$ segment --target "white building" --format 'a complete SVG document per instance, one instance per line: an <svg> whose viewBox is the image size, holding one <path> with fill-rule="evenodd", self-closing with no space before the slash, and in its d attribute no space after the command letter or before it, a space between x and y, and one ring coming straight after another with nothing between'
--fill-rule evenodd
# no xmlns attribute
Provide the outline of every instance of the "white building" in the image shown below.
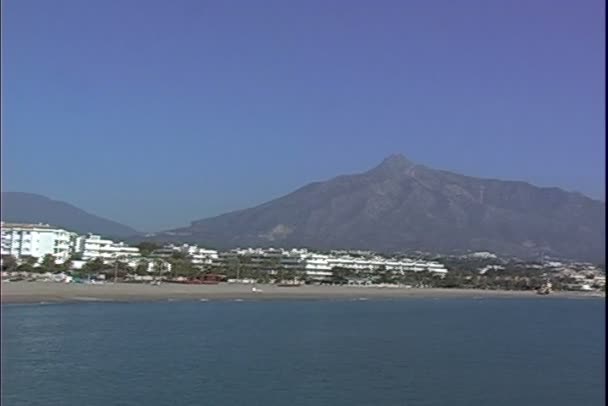
<svg viewBox="0 0 608 406"><path fill-rule="evenodd" d="M46 224L24 224L6 223L2 222L0 227L1 229L1 255L11 255L17 258L28 256L34 257L40 259L47 255L52 255L56 258L57 262L63 262L69 258L73 252L73 243L77 236L76 234L60 228L56 228Z"/></svg>
<svg viewBox="0 0 608 406"><path fill-rule="evenodd" d="M191 258L192 263L196 265L209 265L219 258L217 250L214 250L203 248L193 245L184 244L184 245L177 247L173 246L173 248L187 255Z"/></svg>
<svg viewBox="0 0 608 406"><path fill-rule="evenodd" d="M313 279L317 280L321 280L331 278L333 274L332 267L329 257L327 255L315 254L308 254L304 256L303 262L304 268L306 275Z"/></svg>
<svg viewBox="0 0 608 406"><path fill-rule="evenodd" d="M357 272L375 271L382 267L388 270L398 273L426 271L436 273L443 274L448 272L443 264L432 261L405 259L396 259L374 256L363 257L350 255L342 251L335 251L328 255L311 252L305 249L296 249L286 250L271 248L266 249L256 248L248 248L244 249L236 249L220 255L224 261L239 256L248 256L252 265L258 264L258 268L267 261L280 263L283 268L304 270L310 278L320 280L331 278L333 274L333 268L344 268L353 270ZM355 254L364 254L364 252Z"/></svg>
<svg viewBox="0 0 608 406"><path fill-rule="evenodd" d="M351 269L355 271L373 271L383 267L387 270L401 273L408 272L419 272L426 271L436 273L446 273L447 271L443 264L437 262L406 259L400 260L392 259L376 256L369 258L354 257L347 255L336 256L332 255L309 254L304 256L304 261L307 270L327 271L337 267L342 268Z"/></svg>
<svg viewBox="0 0 608 406"><path fill-rule="evenodd" d="M121 258L126 259L132 259L140 256L139 248L131 247L121 242L117 243L111 240L103 239L98 235L88 234L88 235L79 237L76 239L75 252L79 253L85 261L93 260L99 258L105 261Z"/></svg>
<svg viewBox="0 0 608 406"><path fill-rule="evenodd" d="M190 257L191 260L194 265L210 265L219 259L218 251L204 248L193 245L184 244L180 246L171 244L156 250L150 255L153 257L168 258L174 253L182 253Z"/></svg>

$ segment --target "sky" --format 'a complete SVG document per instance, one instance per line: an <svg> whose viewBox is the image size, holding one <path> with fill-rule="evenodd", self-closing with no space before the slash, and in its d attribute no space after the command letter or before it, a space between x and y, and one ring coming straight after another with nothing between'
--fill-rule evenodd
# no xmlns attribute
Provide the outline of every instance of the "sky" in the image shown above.
<svg viewBox="0 0 608 406"><path fill-rule="evenodd" d="M555 186L605 200L605 6L602 0L378 0L234 1L174 0L3 0L2 5L2 190L39 193L131 226L140 231L157 231L186 225L195 220L263 203L311 182L368 170L393 153L401 153L414 162L471 176L526 181L539 186Z"/></svg>

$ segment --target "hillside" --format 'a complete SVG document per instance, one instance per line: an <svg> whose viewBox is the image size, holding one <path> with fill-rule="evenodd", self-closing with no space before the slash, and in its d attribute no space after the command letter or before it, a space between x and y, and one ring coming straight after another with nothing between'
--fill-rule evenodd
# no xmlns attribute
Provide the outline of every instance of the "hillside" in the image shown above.
<svg viewBox="0 0 608 406"><path fill-rule="evenodd" d="M136 235L137 231L127 226L89 213L65 202L52 200L44 196L36 194L19 192L1 192L1 215L2 221L9 222L38 223L46 223L82 234L90 232L109 237L126 237Z"/></svg>
<svg viewBox="0 0 608 406"><path fill-rule="evenodd" d="M475 178L430 168L411 162L401 155L393 155L378 166L364 173L337 177L328 181L312 183L287 195L256 207L192 222L190 226L157 234L152 239L168 241L194 242L222 248L241 246L302 246L324 249L351 248L371 249L383 252L422 250L443 253L454 253L480 250L529 258L544 254L578 259L599 260L605 257L605 204L576 193L567 192L557 188L541 188L522 182Z"/></svg>

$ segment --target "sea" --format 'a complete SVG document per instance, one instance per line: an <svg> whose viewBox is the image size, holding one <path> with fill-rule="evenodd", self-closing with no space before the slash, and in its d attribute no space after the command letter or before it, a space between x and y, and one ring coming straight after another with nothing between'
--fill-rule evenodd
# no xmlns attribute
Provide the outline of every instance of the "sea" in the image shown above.
<svg viewBox="0 0 608 406"><path fill-rule="evenodd" d="M212 405L280 406L321 405L385 405L468 406L475 405L586 406L605 405L605 300L597 299L532 298L528 299L415 299L392 300L233 301L129 303L83 303L27 305L2 305L2 349L1 400L3 406Z"/></svg>

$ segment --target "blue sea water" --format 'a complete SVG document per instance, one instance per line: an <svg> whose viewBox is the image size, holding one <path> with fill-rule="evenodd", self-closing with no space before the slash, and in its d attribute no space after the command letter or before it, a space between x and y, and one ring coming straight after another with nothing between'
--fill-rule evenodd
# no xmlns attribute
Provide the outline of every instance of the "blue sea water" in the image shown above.
<svg viewBox="0 0 608 406"><path fill-rule="evenodd" d="M2 307L2 406L36 405L88 406L117 405L288 405L292 406L309 405L483 405L586 406L605 404L605 301L548 299L494 299L417 299L374 301L301 301L133 303L129 304L91 303L43 305L10 305Z"/></svg>

